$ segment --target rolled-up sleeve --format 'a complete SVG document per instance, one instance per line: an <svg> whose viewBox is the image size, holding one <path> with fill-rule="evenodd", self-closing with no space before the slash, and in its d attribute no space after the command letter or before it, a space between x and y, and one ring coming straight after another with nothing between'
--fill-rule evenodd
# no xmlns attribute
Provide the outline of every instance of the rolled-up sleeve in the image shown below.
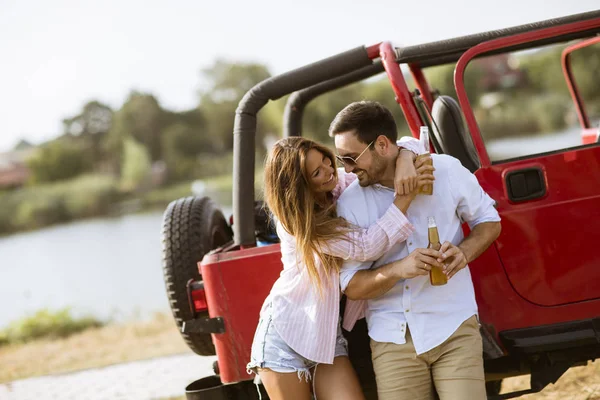
<svg viewBox="0 0 600 400"><path fill-rule="evenodd" d="M346 260L342 265L340 272L340 287L343 293L346 289L354 276L358 271L371 269L372 262L362 262L351 260Z"/></svg>
<svg viewBox="0 0 600 400"><path fill-rule="evenodd" d="M396 143L398 147L401 147L410 151L417 155L420 154L420 145L419 140L409 136L405 136L398 139Z"/></svg>
<svg viewBox="0 0 600 400"><path fill-rule="evenodd" d="M451 164L451 180L453 183L451 191L457 205L457 212L462 221L467 222L470 228L482 223L489 222L496 222L500 221L500 217L494 206L495 202L482 188L474 174L461 165L458 160L454 160Z"/></svg>

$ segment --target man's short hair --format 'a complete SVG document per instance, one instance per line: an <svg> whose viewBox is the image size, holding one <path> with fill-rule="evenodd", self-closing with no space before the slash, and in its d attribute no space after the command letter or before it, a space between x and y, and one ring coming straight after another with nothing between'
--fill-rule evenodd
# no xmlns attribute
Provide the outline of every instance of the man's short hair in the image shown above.
<svg viewBox="0 0 600 400"><path fill-rule="evenodd" d="M397 128L394 118L390 111L380 103L373 101L358 101L350 104L338 113L330 125L329 130L329 134L332 138L337 134L344 132L353 131L357 136L360 142L367 144L373 142L378 136L383 135L387 137L391 142L395 143L398 137Z"/></svg>

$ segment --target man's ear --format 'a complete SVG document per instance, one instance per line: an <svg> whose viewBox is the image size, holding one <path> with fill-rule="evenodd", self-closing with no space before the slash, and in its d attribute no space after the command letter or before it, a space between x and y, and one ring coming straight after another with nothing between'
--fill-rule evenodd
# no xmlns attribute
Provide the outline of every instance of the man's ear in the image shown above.
<svg viewBox="0 0 600 400"><path fill-rule="evenodd" d="M384 135L379 135L375 141L374 145L376 150L380 155L385 156L389 155L391 150L392 150L392 144L388 138ZM395 148L395 143L394 146Z"/></svg>

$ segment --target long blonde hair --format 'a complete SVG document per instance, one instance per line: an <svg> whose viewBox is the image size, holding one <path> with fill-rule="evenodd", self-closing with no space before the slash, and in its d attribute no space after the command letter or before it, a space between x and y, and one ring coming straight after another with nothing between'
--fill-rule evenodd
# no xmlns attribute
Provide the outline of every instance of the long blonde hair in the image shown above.
<svg viewBox="0 0 600 400"><path fill-rule="evenodd" d="M347 240L344 235L350 230L350 224L345 220L337 216L333 202L326 206L318 204L314 193L311 189L306 171L306 161L309 150L315 149L331 160L332 165L336 165L333 153L327 148L311 140L298 137L291 137L277 141L268 156L265 166L265 200L270 210L288 233L295 237L298 252L307 269L308 275L321 293L322 283L318 269L316 259L320 261L326 277L330 276L331 271L339 272L342 260L323 252L322 247L325 241L335 239ZM334 174L337 179L337 172L334 167ZM327 193L328 198L331 199L331 194Z"/></svg>

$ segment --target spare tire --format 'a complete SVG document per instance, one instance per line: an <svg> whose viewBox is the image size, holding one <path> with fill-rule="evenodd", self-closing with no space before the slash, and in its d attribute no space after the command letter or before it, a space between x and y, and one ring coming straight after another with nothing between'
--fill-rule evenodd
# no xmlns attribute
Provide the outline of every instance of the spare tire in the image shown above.
<svg viewBox="0 0 600 400"><path fill-rule="evenodd" d="M210 251L226 244L232 239L233 233L222 213L210 198L187 197L171 202L164 213L162 231L163 257L163 271L167 295L177 327L181 330L183 322L194 318L194 314L190 308L187 292L187 282L191 279L199 281L201 276L198 269L198 262ZM191 334L181 333L183 338L192 351L200 355L215 355L215 348L210 334L195 333ZM208 312L203 312L195 316L208 316Z"/></svg>

